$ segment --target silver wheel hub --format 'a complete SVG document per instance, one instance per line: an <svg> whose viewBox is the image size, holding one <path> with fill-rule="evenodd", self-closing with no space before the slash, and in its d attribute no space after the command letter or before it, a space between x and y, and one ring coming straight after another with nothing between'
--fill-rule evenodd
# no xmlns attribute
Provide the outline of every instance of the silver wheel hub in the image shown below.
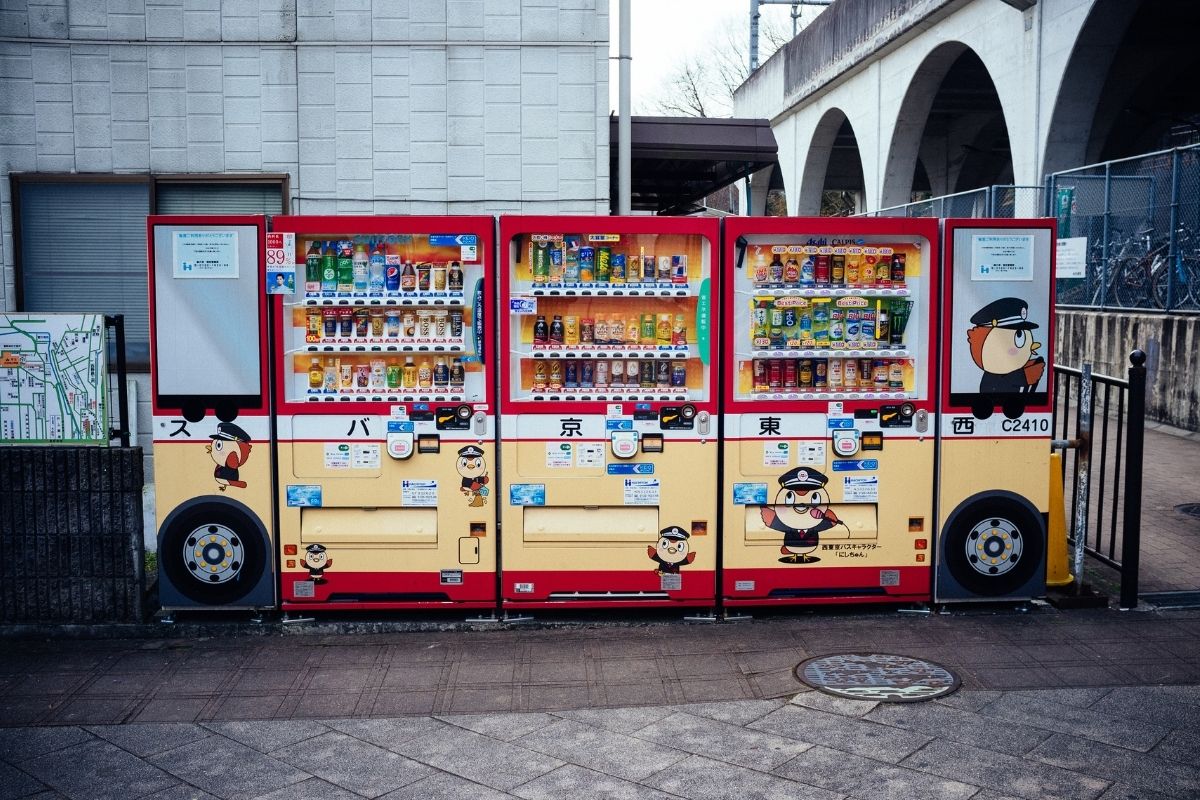
<svg viewBox="0 0 1200 800"><path fill-rule="evenodd" d="M965 555L970 566L982 575L993 576L1004 574L1015 568L1023 553L1023 539L1019 530L1011 521L1001 518L990 518L979 521L970 531L965 542Z"/></svg>
<svg viewBox="0 0 1200 800"><path fill-rule="evenodd" d="M184 562L192 576L205 584L222 584L236 578L244 565L245 553L244 544L238 534L226 526L218 524L201 525L193 530L185 540L182 553Z"/></svg>

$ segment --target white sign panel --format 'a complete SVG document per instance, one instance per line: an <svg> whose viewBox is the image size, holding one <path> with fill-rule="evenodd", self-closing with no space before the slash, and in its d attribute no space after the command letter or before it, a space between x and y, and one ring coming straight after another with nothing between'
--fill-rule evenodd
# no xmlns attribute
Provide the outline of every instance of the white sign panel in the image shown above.
<svg viewBox="0 0 1200 800"><path fill-rule="evenodd" d="M235 279L239 277L238 236L237 231L196 230L192 231L174 231L173 236L173 273L175 278L206 278Z"/></svg>
<svg viewBox="0 0 1200 800"><path fill-rule="evenodd" d="M403 480L401 484L402 496L402 505L408 507L437 507L438 482L434 480Z"/></svg>
<svg viewBox="0 0 1200 800"><path fill-rule="evenodd" d="M1087 237L1073 237L1069 238L1056 240L1056 279L1077 279L1086 277L1086 261Z"/></svg>
<svg viewBox="0 0 1200 800"><path fill-rule="evenodd" d="M658 479L625 478L623 488L625 505L659 505L660 484Z"/></svg>
<svg viewBox="0 0 1200 800"><path fill-rule="evenodd" d="M1033 281L1033 257L1034 237L1030 235L992 234L977 234L972 237L972 264L971 279L975 281Z"/></svg>

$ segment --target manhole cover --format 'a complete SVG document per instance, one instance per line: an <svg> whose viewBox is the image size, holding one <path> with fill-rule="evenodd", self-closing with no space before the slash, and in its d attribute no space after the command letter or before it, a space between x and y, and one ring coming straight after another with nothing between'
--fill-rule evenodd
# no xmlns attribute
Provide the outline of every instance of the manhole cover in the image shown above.
<svg viewBox="0 0 1200 800"><path fill-rule="evenodd" d="M889 702L912 702L928 700L950 694L959 688L960 680L954 673L932 662L897 655L881 654L848 653L816 657L805 661L797 666L796 675L804 684L831 695L853 699Z"/></svg>
<svg viewBox="0 0 1200 800"><path fill-rule="evenodd" d="M1183 514L1197 518L1200 518L1200 503L1188 503L1175 506L1175 510Z"/></svg>

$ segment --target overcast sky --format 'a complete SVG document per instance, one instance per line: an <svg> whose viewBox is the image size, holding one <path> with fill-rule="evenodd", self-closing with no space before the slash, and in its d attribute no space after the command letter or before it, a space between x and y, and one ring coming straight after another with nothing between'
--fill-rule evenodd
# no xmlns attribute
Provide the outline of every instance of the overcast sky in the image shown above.
<svg viewBox="0 0 1200 800"><path fill-rule="evenodd" d="M632 72L631 76L633 113L654 113L651 104L661 94L680 58L690 54L701 54L723 38L725 29L731 29L737 38L749 42L749 0L632 0ZM614 112L618 109L617 70L619 1L610 0L610 39L611 43L610 108ZM764 5L762 9L763 16L775 18L779 24L790 30L790 5ZM822 9L802 6L803 20L810 20Z"/></svg>

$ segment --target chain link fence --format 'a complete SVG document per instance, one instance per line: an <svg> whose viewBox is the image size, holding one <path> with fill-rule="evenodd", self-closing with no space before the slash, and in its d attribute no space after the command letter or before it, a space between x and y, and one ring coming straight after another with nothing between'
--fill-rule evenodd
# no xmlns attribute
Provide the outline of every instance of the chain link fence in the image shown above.
<svg viewBox="0 0 1200 800"><path fill-rule="evenodd" d="M1044 212L1043 186L994 185L863 213L855 216L878 217L1001 218L1020 218L1041 216Z"/></svg>
<svg viewBox="0 0 1200 800"><path fill-rule="evenodd" d="M1058 304L1089 307L1179 311L1200 311L1200 144L1053 173L1047 177L1047 196L1058 222L1058 238L1075 240L1076 251L1085 254L1080 274L1056 280Z"/></svg>

